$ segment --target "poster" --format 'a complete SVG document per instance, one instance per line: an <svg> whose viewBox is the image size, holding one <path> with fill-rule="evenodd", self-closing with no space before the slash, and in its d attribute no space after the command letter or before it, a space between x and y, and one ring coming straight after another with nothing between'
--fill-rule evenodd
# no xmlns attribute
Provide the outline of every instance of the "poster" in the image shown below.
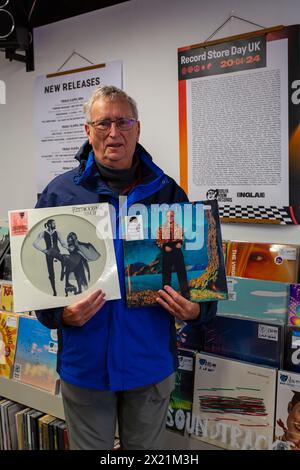
<svg viewBox="0 0 300 470"><path fill-rule="evenodd" d="M83 69L37 77L35 87L35 105L36 127L38 146L37 176L38 186L38 194L56 176L74 168L79 163L73 158L86 139L84 125L85 119L83 109L83 105L88 99L94 89L104 85L112 85L122 88L122 61L115 61L109 63L87 67Z"/></svg>
<svg viewBox="0 0 300 470"><path fill-rule="evenodd" d="M300 96L299 91L299 25L272 29L269 33L264 30L211 42L183 47L178 50L179 106L181 185L188 193L191 200L218 198L221 222L245 222L273 224L298 224L300 220L300 166L299 162L300 134L298 129Z"/></svg>
<svg viewBox="0 0 300 470"><path fill-rule="evenodd" d="M18 312L69 305L85 297L95 290L100 289L106 294L106 300L116 299L120 298L119 284L108 203L97 204L55 207L50 208L21 210L9 212L12 269L12 275L14 290L14 311ZM24 222L19 223L20 217Z"/></svg>

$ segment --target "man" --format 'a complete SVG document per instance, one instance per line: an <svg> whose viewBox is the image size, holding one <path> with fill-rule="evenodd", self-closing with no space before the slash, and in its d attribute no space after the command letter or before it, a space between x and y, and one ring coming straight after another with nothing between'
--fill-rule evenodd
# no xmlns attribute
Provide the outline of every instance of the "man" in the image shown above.
<svg viewBox="0 0 300 470"><path fill-rule="evenodd" d="M166 214L167 218L166 222L159 227L157 231L157 244L162 251L162 286L169 285L171 284L172 269L174 269L177 274L179 284L182 296L188 299L190 298L190 291L188 283L187 274L182 249L184 238L184 233L182 228L174 221L174 210L170 210Z"/></svg>
<svg viewBox="0 0 300 470"><path fill-rule="evenodd" d="M216 312L216 303L195 304L184 298L169 286L159 292L158 307L130 309L126 307L125 298L123 252L122 241L116 237L114 241L122 298L105 303L105 293L99 290L89 295L84 299L62 309L43 310L37 313L38 317L47 327L59 329L58 371L62 381L62 395L72 449L112 449L117 418L122 449L157 449L162 446L169 397L174 384L174 372L177 366L175 339L174 316L199 323L208 321ZM43 192L38 203L38 207L72 204L88 204L100 202L110 202L118 215L119 196L127 195L127 205L140 204L183 202L188 198L178 185L154 164L151 157L139 143L140 125L135 101L122 91L114 87L106 86L95 91L85 106L86 118L85 127L88 139L76 156L80 163L80 167L55 178Z"/></svg>
<svg viewBox="0 0 300 470"><path fill-rule="evenodd" d="M101 255L92 244L79 241L76 232L70 232L67 237L67 243L69 255L62 255L62 263L64 266L64 270L63 274L65 277L65 291L66 297L71 292L78 294L87 289L90 281L90 270L88 264L88 262L97 260ZM70 282L70 275L73 273L77 283L77 288L72 284Z"/></svg>
<svg viewBox="0 0 300 470"><path fill-rule="evenodd" d="M45 230L39 233L37 237L33 243L34 248L42 252L46 255L46 260L49 280L53 291L53 296L57 295L55 280L54 260L57 260L60 255L60 251L59 249L58 242L65 248L67 248L67 243L63 239L60 233L56 229L56 223L54 219L50 219L44 224Z"/></svg>

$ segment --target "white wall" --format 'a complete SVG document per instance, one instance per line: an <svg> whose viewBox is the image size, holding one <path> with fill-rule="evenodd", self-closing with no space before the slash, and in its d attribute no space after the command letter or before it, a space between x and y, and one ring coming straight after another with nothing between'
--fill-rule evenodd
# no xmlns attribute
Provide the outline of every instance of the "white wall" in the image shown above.
<svg viewBox="0 0 300 470"><path fill-rule="evenodd" d="M138 101L142 127L141 142L153 154L155 161L177 180L179 179L178 123L177 68L177 47L202 42L233 13L266 27L282 24L287 25L300 23L300 0L198 0L132 0L125 3L35 29L35 72L26 73L24 65L14 61L10 63L4 59L4 54L0 52L0 79L5 81L7 89L6 105L0 104L0 173L0 217L5 217L8 209L32 207L35 203L36 187L36 148L33 119L34 80L36 76L56 71L74 50L96 63L121 59L124 65L124 89ZM229 224L223 224L223 238L244 240L300 243L300 227L281 227ZM233 18L216 38L258 29ZM74 56L64 69L88 65L81 58Z"/></svg>

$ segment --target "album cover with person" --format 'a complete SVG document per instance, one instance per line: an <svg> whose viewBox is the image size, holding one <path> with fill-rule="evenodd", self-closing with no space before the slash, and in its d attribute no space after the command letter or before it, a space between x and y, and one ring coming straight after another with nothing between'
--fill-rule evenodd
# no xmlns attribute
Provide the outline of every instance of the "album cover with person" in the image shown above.
<svg viewBox="0 0 300 470"><path fill-rule="evenodd" d="M229 241L227 246L226 273L229 276L275 281L291 283L296 283L298 278L299 248L297 245L284 244L264 243L237 241Z"/></svg>
<svg viewBox="0 0 300 470"><path fill-rule="evenodd" d="M274 450L300 450L300 374L289 372L285 370L278 370L277 387L276 423L275 431L275 435L273 447Z"/></svg>
<svg viewBox="0 0 300 470"><path fill-rule="evenodd" d="M113 240L113 236L108 203L98 204L68 206L21 210L9 212L9 222L11 249L12 271L12 277L14 289L14 311L19 312L70 305L100 287L106 294L107 300L120 298L119 282Z"/></svg>
<svg viewBox="0 0 300 470"><path fill-rule="evenodd" d="M123 224L124 262L127 304L131 307L150 305L155 305L158 291L166 285L170 285L184 297L195 302L227 299L227 289L221 233L218 211L217 200L188 203L159 204L153 204L149 206L138 206L138 213L129 214L124 217Z"/></svg>

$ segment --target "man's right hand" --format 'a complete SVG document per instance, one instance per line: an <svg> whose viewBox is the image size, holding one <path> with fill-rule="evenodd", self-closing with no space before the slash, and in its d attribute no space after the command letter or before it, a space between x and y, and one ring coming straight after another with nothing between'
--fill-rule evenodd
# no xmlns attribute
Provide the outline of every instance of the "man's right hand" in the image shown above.
<svg viewBox="0 0 300 470"><path fill-rule="evenodd" d="M81 300L71 305L64 308L62 315L62 320L63 324L71 326L82 326L88 321L101 309L105 302L105 293L102 292L102 290L98 290Z"/></svg>

